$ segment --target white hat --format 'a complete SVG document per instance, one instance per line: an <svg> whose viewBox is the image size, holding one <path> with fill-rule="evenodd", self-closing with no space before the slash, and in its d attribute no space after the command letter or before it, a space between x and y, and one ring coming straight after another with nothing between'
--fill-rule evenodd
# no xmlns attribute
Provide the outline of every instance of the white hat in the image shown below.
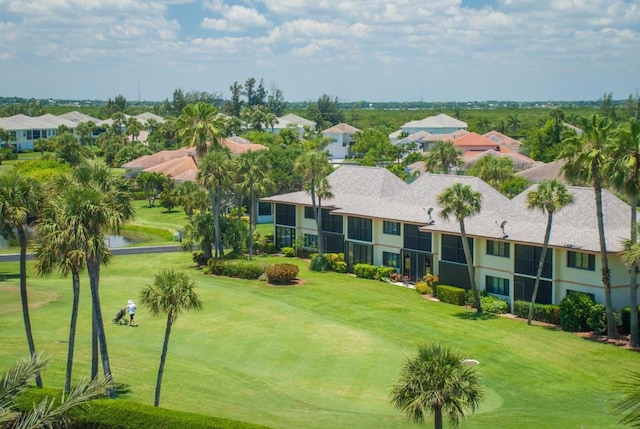
<svg viewBox="0 0 640 429"><path fill-rule="evenodd" d="M132 304L135 302L133 300L129 300L128 303L128 304Z"/></svg>

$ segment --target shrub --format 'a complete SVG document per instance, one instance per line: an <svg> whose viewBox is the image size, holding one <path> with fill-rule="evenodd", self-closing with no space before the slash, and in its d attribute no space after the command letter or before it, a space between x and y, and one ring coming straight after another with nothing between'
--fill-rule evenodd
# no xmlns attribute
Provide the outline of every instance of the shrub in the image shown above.
<svg viewBox="0 0 640 429"><path fill-rule="evenodd" d="M209 274L218 275L222 275L224 267L225 261L220 259L210 258L208 262L207 263L207 270Z"/></svg>
<svg viewBox="0 0 640 429"><path fill-rule="evenodd" d="M336 261L332 266L332 271L339 273L346 273L347 271L347 263L344 261Z"/></svg>
<svg viewBox="0 0 640 429"><path fill-rule="evenodd" d="M238 261L234 260L232 261L225 261L222 267L222 275L230 277L238 277L238 278L254 280L259 278L265 271L267 265L251 261Z"/></svg>
<svg viewBox="0 0 640 429"><path fill-rule="evenodd" d="M416 291L423 295L427 294L431 294L433 293L433 289L424 281L420 281L416 283L415 287Z"/></svg>
<svg viewBox="0 0 640 429"><path fill-rule="evenodd" d="M192 255L192 259L194 263L196 263L199 267L207 265L207 260L206 260L202 251L194 251Z"/></svg>
<svg viewBox="0 0 640 429"><path fill-rule="evenodd" d="M321 255L315 254L311 257L309 269L313 271L320 271L322 272L331 270L331 264L329 259L326 254Z"/></svg>
<svg viewBox="0 0 640 429"><path fill-rule="evenodd" d="M395 268L392 267L382 266L377 268L376 279L382 281L384 281L384 279L390 279L391 274L395 273Z"/></svg>
<svg viewBox="0 0 640 429"><path fill-rule="evenodd" d="M595 304L592 309L587 322L588 326L597 334L603 334L607 332L607 320L606 309L604 305L600 304ZM618 327L622 326L622 319L620 314L614 311L614 318Z"/></svg>
<svg viewBox="0 0 640 429"><path fill-rule="evenodd" d="M361 278L370 279L375 279L378 271L378 267L374 265L368 264L359 263L359 264L354 265L354 273L357 277Z"/></svg>
<svg viewBox="0 0 640 429"><path fill-rule="evenodd" d="M422 279L429 287L433 289L438 283L439 281L439 276L431 273L427 273Z"/></svg>
<svg viewBox="0 0 640 429"><path fill-rule="evenodd" d="M481 297L481 304L483 311L488 313L499 314L503 314L508 313L509 309L508 303L496 297L489 295Z"/></svg>
<svg viewBox="0 0 640 429"><path fill-rule="evenodd" d="M533 320L535 320L547 323L558 325L560 324L560 311L558 305L550 304L541 304L535 303L534 309ZM524 318L528 318L530 302L518 300L514 302L513 309L513 313L519 317Z"/></svg>
<svg viewBox="0 0 640 429"><path fill-rule="evenodd" d="M620 333L624 334L628 334L631 332L630 327L631 310L629 306L625 307L621 310L621 320L622 324L620 328ZM640 317L640 308L639 306L637 310L639 315ZM639 331L640 333L640 329L639 327Z"/></svg>
<svg viewBox="0 0 640 429"><path fill-rule="evenodd" d="M473 295L473 291L471 289L467 289L465 293L465 305L475 308L475 300ZM485 290L487 289L483 289L478 291L478 292L480 299L481 299L488 296L488 292ZM482 301L481 304L482 306ZM484 306L483 309L484 311Z"/></svg>
<svg viewBox="0 0 640 429"><path fill-rule="evenodd" d="M294 257L296 253L295 249L292 247L284 247L280 249L282 253L285 257Z"/></svg>
<svg viewBox="0 0 640 429"><path fill-rule="evenodd" d="M581 331L581 332L589 330L588 319L595 304L591 297L585 294L577 292L564 297L560 304L560 325L563 330L572 332Z"/></svg>
<svg viewBox="0 0 640 429"><path fill-rule="evenodd" d="M465 297L466 291L462 288L446 285L436 285L436 293L438 298L441 302L445 302L461 306L465 306Z"/></svg>
<svg viewBox="0 0 640 429"><path fill-rule="evenodd" d="M297 278L299 272L299 268L294 264L282 263L283 264L278 264L268 267L265 271L267 278L270 283L281 283L285 284L290 283Z"/></svg>

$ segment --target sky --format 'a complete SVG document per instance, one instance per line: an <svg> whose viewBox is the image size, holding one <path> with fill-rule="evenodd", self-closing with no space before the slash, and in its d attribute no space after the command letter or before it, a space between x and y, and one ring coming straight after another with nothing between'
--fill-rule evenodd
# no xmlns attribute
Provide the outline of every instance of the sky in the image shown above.
<svg viewBox="0 0 640 429"><path fill-rule="evenodd" d="M248 78L264 79L266 89L280 88L288 101L315 100L324 93L343 101L473 101L496 100L531 101L562 100L594 100L611 91L614 99L625 99L640 87L640 0L34 0L0 0L0 96L66 99L105 99L121 94L130 100L170 100L175 89L205 91L229 97L229 86L235 81L242 83Z"/></svg>

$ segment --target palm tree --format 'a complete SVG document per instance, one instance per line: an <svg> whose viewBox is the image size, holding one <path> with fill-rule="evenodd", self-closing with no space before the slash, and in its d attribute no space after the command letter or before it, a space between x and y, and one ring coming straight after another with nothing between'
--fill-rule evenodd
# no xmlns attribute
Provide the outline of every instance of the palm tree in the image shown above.
<svg viewBox="0 0 640 429"><path fill-rule="evenodd" d="M311 150L302 154L296 162L295 169L303 177L305 190L310 194L316 223L318 240L318 255L322 256L324 252L321 218L321 207L318 201L318 187L320 183L332 170L327 153L323 151ZM328 182L324 188L325 193L331 191Z"/></svg>
<svg viewBox="0 0 640 429"><path fill-rule="evenodd" d="M452 142L447 141L445 142L437 142L429 149L425 155L425 166L428 171L433 172L438 170L443 174L449 173L450 169L461 164L461 153Z"/></svg>
<svg viewBox="0 0 640 429"><path fill-rule="evenodd" d="M487 155L478 160L466 173L481 179L496 189L500 187L501 184L514 177L514 172L515 174L513 163L509 158Z"/></svg>
<svg viewBox="0 0 640 429"><path fill-rule="evenodd" d="M27 245L26 225L34 220L39 211L42 198L42 193L38 182L17 173L11 173L0 177L0 233L7 238L17 232L20 248L19 264L20 268L20 290L23 318L30 355L35 356L36 352L31 325L29 310L27 287L26 255ZM42 387L42 382L39 372L35 374L37 387Z"/></svg>
<svg viewBox="0 0 640 429"><path fill-rule="evenodd" d="M189 218L190 221L196 211L206 211L207 202L206 204L207 197L205 191L200 186L193 182L189 181L185 181L176 187L178 200L178 204L183 207L183 209Z"/></svg>
<svg viewBox="0 0 640 429"><path fill-rule="evenodd" d="M85 121L87 122L82 122L77 125L76 131L80 138L80 142L84 145L92 145L93 141L92 140L92 136L95 129L97 125L92 121Z"/></svg>
<svg viewBox="0 0 640 429"><path fill-rule="evenodd" d="M540 281L550 238L554 213L573 202L573 195L569 193L563 183L555 179L552 180L540 182L535 190L528 192L526 196L527 204L528 209L533 210L537 209L547 214L547 224L545 232L543 245L538 266L527 322L530 326L532 319Z"/></svg>
<svg viewBox="0 0 640 429"><path fill-rule="evenodd" d="M87 240L86 231L82 225L76 222L80 219L75 215L83 210L79 207L84 203L84 195L73 187L61 190L45 204L41 218L36 227L36 239L39 244L36 254L36 260L34 268L39 275L46 275L57 269L64 277L71 272L72 278L73 299L69 334L66 373L64 391L69 391L71 387L71 381L80 292L80 274L86 264L86 255L83 247Z"/></svg>
<svg viewBox="0 0 640 429"><path fill-rule="evenodd" d="M202 303L195 289L195 283L184 273L175 271L171 269L167 269L159 272L154 278L153 284L147 285L142 291L140 295L140 301L149 311L152 315L167 314L167 319L164 339L157 379L154 403L155 408L159 406L162 379L172 327L178 316L184 310L200 310L202 307Z"/></svg>
<svg viewBox="0 0 640 429"><path fill-rule="evenodd" d="M447 415L450 422L453 426L457 426L468 410L474 412L485 397L477 373L472 367L464 365L462 356L448 348L439 344L421 345L416 355L406 360L401 370L400 380L391 390L392 402L395 408L403 412L414 422L421 423L425 421L425 415L434 414L434 429L443 429L443 414Z"/></svg>
<svg viewBox="0 0 640 429"><path fill-rule="evenodd" d="M624 192L629 198L631 209L630 243L624 243L627 250L638 241L637 217L638 201L640 194L640 122L633 119L629 122L628 128L622 127L615 131L615 143L610 146L612 153L606 166L605 177L611 177L616 188ZM638 266L640 260L628 259L630 282L630 309L638 309ZM638 311L631 311L630 326L631 330L630 339L630 346L635 348L639 347L638 328Z"/></svg>
<svg viewBox="0 0 640 429"><path fill-rule="evenodd" d="M593 187L595 196L597 224L598 228L602 269L602 279L604 290L607 319L607 337L612 338L618 338L617 329L612 301L611 282L605 235L602 196L602 187L607 184L603 171L609 159L609 155L606 150L610 140L610 134L611 124L605 119L601 119L595 113L588 123L582 136L573 135L563 140L567 161L563 169L567 178L582 183L590 183Z"/></svg>
<svg viewBox="0 0 640 429"><path fill-rule="evenodd" d="M482 313L481 304L475 278L475 270L472 256L466 232L464 219L480 212L481 208L481 196L480 192L475 191L468 185L457 182L439 194L437 200L439 205L443 207L440 215L447 221L451 215L459 222L463 248L467 264L468 272L476 308L478 313Z"/></svg>
<svg viewBox="0 0 640 429"><path fill-rule="evenodd" d="M628 374L628 380L622 381L618 383L618 390L624 395L615 406L613 410L615 414L623 414L623 417L620 423L635 428L640 428L640 372L636 371L630 371Z"/></svg>
<svg viewBox="0 0 640 429"><path fill-rule="evenodd" d="M93 317L92 330L92 358L91 379L96 378L98 370L98 346L105 376L110 383L112 378L101 306L99 290L100 266L110 261L111 255L103 238L108 234L119 234L121 229L135 214L132 202L132 195L126 180L113 177L110 169L99 164L91 165L85 164L74 170L71 175L64 176L56 184L56 188L65 192L76 193L77 203L67 216L75 221L75 238L80 249L84 252L90 284Z"/></svg>
<svg viewBox="0 0 640 429"><path fill-rule="evenodd" d="M507 126L510 128L512 135L516 135L517 130L519 129L521 125L521 121L520 120L517 116L517 114L513 114L515 115L509 115L507 118Z"/></svg>
<svg viewBox="0 0 640 429"><path fill-rule="evenodd" d="M223 192L229 189L233 182L233 175L229 172L233 172L232 161L230 153L226 148L220 148L206 154L200 164L197 178L208 189L212 207L212 213L214 217L214 256L217 258L223 256L223 250L221 238L220 222Z"/></svg>
<svg viewBox="0 0 640 429"><path fill-rule="evenodd" d="M249 193L250 208L249 237L249 259L252 259L253 253L253 232L256 223L257 207L256 194L260 194L273 185L273 183L267 173L268 168L266 164L267 159L264 152L251 151L241 155L239 159L239 170L244 178L242 183L243 187L248 189Z"/></svg>
<svg viewBox="0 0 640 429"><path fill-rule="evenodd" d="M48 395L38 403L24 411L18 407L15 401L18 396L29 388L28 379L40 373L48 365L48 360L38 354L31 357L22 359L0 377L0 427L15 428L49 428L68 427L71 420L67 417L69 411L105 394L106 389L110 387L109 383L103 379L95 379L90 382L82 381L71 390L60 397Z"/></svg>
<svg viewBox="0 0 640 429"><path fill-rule="evenodd" d="M202 159L208 150L208 144L215 148L220 146L219 140L224 134L224 121L223 117L219 115L218 110L211 104L203 102L186 105L181 115L177 118L176 122L177 136L182 139L184 144L187 146L195 147L198 158Z"/></svg>

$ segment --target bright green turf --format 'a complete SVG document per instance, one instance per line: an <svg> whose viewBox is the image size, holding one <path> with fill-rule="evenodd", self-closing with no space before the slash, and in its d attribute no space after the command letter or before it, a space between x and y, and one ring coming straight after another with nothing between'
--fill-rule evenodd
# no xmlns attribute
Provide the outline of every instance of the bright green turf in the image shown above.
<svg viewBox="0 0 640 429"><path fill-rule="evenodd" d="M174 325L164 377L161 406L264 424L277 428L415 428L389 404L389 391L404 359L422 342L439 341L482 363L478 367L487 396L479 412L463 422L462 428L615 428L617 419L607 413L616 396L612 391L613 381L621 378L625 369L640 367L640 354L585 340L575 335L500 317L475 318L474 313L456 306L428 301L412 290L340 274L309 272L304 264L300 274L303 284L295 287L270 287L263 282L211 277L190 268L190 253L117 257L102 273L101 290L104 316L108 323L119 308L135 297L160 267L185 268L197 282L205 308L199 313L183 313ZM106 325L112 368L117 381L131 385L132 399L151 404L166 321L138 310L139 328ZM43 375L46 386L62 386L71 296L70 279L42 279L31 277L29 283L36 348L54 356L54 362ZM0 268L0 316L0 369L8 366L27 351L17 290L16 263L5 263ZM89 368L90 315L87 281L84 277L75 376L87 375Z"/></svg>

